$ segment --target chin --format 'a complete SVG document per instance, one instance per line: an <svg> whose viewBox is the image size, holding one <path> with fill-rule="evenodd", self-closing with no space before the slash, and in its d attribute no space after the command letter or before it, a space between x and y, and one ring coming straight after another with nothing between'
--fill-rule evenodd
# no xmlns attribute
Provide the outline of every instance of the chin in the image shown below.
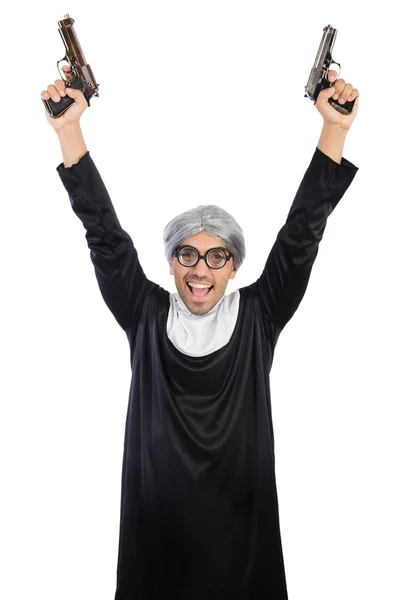
<svg viewBox="0 0 397 600"><path fill-rule="evenodd" d="M203 306L194 306L186 304L186 305L192 314L197 315L203 315L209 312L215 305Z"/></svg>
<svg viewBox="0 0 397 600"><path fill-rule="evenodd" d="M203 301L196 301L192 299L189 291L189 296L185 293L181 294L179 291L179 294L182 300L191 313L197 315L202 315L208 313L216 304L219 300L219 298L209 298Z"/></svg>

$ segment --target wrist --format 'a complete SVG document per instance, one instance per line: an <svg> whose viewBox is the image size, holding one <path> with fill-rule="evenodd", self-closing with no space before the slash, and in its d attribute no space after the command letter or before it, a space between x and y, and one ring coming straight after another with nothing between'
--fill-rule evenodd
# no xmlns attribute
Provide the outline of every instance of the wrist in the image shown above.
<svg viewBox="0 0 397 600"><path fill-rule="evenodd" d="M82 132L79 123L64 127L58 132L58 137L60 144L64 162L64 167L66 168L70 167L74 164L78 163L80 159L88 152Z"/></svg>
<svg viewBox="0 0 397 600"><path fill-rule="evenodd" d="M62 139L71 137L75 137L82 136L82 131L80 125L80 123L74 123L76 124L67 125L63 126L59 131L56 131L58 138Z"/></svg>
<svg viewBox="0 0 397 600"><path fill-rule="evenodd" d="M323 124L323 128L327 129L331 134L331 132L335 135L342 135L342 134L346 136L350 128L351 124L347 126L344 126L339 123L324 120Z"/></svg>
<svg viewBox="0 0 397 600"><path fill-rule="evenodd" d="M341 163L344 145L348 130L336 124L332 124L325 122L324 123L317 147L321 151L339 164Z"/></svg>

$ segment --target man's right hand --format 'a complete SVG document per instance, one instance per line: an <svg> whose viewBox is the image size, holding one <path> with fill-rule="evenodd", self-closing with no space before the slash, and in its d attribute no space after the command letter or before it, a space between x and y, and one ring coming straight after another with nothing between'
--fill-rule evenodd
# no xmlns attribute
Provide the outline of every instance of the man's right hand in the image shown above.
<svg viewBox="0 0 397 600"><path fill-rule="evenodd" d="M47 100L51 98L54 102L60 101L60 97L68 96L76 101L69 107L67 111L60 116L56 118L51 117L46 109L44 108L47 120L53 129L58 132L64 128L78 124L81 116L88 106L88 104L82 92L72 88L65 88L65 83L62 79L58 79L52 84L48 85L47 90L43 90L41 93L41 98ZM68 81L72 78L69 65L64 65L62 68Z"/></svg>

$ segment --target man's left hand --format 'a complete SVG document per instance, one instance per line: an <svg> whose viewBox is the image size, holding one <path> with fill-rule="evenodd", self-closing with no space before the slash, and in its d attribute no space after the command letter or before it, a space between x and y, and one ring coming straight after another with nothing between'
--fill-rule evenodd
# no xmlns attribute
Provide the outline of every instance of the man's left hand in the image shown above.
<svg viewBox="0 0 397 600"><path fill-rule="evenodd" d="M353 87L350 83L346 83L343 79L336 79L337 72L333 70L329 70L328 75L329 81L333 82L334 88L323 89L318 96L315 106L322 116L325 123L338 126L342 129L349 130L357 114L358 108L358 101L359 93L357 89ZM328 101L331 96L340 103L344 104L341 100L348 101L356 100L351 113L347 115L342 114L331 106Z"/></svg>

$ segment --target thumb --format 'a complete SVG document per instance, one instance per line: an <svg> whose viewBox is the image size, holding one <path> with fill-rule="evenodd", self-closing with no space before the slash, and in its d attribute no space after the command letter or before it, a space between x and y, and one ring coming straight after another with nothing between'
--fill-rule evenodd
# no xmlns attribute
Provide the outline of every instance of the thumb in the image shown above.
<svg viewBox="0 0 397 600"><path fill-rule="evenodd" d="M321 91L321 94L324 99L328 99L328 98L332 97L335 92L335 88L333 85L332 87L325 89Z"/></svg>
<svg viewBox="0 0 397 600"><path fill-rule="evenodd" d="M78 103L80 103L85 99L83 94L80 90L69 87L65 87L65 91L67 95L73 99Z"/></svg>

